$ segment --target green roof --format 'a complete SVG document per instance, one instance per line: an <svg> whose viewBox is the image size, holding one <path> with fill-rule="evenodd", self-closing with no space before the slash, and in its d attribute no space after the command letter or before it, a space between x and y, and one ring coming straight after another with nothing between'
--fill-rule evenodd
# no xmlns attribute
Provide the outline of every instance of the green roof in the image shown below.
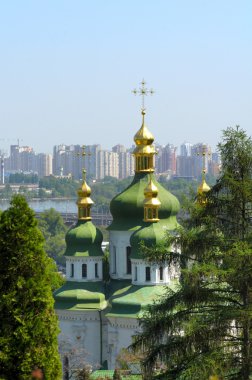
<svg viewBox="0 0 252 380"><path fill-rule="evenodd" d="M146 285L139 286L131 284L131 280L126 280L122 281L118 280L113 280L110 285L110 289L109 309L105 316L118 317L122 317L133 318L140 317L147 306L151 304L164 294L167 288L165 285L150 286Z"/></svg>
<svg viewBox="0 0 252 380"><path fill-rule="evenodd" d="M60 310L103 310L107 308L106 316L117 317L136 318L141 316L146 308L154 302L167 291L167 285L132 285L131 280L111 280L107 285L102 282L74 282L68 281L60 288L54 292L55 305L55 309ZM177 285L177 281L175 279L169 287L173 287Z"/></svg>
<svg viewBox="0 0 252 380"><path fill-rule="evenodd" d="M105 297L104 290L104 286L103 282L74 282L68 281L60 288L54 292L55 305L55 309L66 310L83 310L98 309L100 310L106 308L107 304Z"/></svg>
<svg viewBox="0 0 252 380"><path fill-rule="evenodd" d="M64 254L66 256L78 256L76 257L83 256L102 256L103 252L101 246L103 237L101 231L97 228L94 225L91 221L83 221L79 220L76 225L70 228L66 235L66 250Z"/></svg>
<svg viewBox="0 0 252 380"><path fill-rule="evenodd" d="M144 225L143 219L144 215L144 209L143 205L145 197L144 196L144 190L149 182L150 174L148 173L136 173L132 182L125 190L113 198L110 205L110 210L113 217L113 221L107 230L135 230ZM176 228L178 224L177 223L176 216L180 207L179 203L176 197L174 196L160 184L157 181L154 175L152 175L152 181L158 189L158 197L161 203L159 211L159 218L165 220L168 229L172 230Z"/></svg>

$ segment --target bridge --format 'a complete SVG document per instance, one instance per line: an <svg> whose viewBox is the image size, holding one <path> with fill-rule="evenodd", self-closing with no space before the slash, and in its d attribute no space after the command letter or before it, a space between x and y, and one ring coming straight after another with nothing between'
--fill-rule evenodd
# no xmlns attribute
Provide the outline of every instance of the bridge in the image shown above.
<svg viewBox="0 0 252 380"><path fill-rule="evenodd" d="M112 217L110 213L93 213L91 214L93 223L98 226L109 226L112 221ZM77 213L63 212L60 213L63 219L65 224L69 226L73 225L78 220ZM40 213L41 215L42 211L36 211L35 214L36 218L40 219Z"/></svg>

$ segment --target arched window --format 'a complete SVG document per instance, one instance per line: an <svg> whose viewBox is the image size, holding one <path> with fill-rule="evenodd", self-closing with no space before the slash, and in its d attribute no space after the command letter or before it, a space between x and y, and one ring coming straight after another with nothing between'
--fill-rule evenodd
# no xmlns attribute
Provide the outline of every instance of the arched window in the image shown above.
<svg viewBox="0 0 252 380"><path fill-rule="evenodd" d="M71 263L70 272L70 277L74 277L74 265L75 264Z"/></svg>
<svg viewBox="0 0 252 380"><path fill-rule="evenodd" d="M137 266L135 266L135 272L134 281L137 281L138 277L138 273Z"/></svg>
<svg viewBox="0 0 252 380"><path fill-rule="evenodd" d="M131 265L131 261L130 257L131 253L131 248L132 247L128 246L126 248L126 272L127 274L131 274L132 272Z"/></svg>
<svg viewBox="0 0 252 380"><path fill-rule="evenodd" d="M63 380L69 380L69 360L67 356L64 356L63 363Z"/></svg>
<svg viewBox="0 0 252 380"><path fill-rule="evenodd" d="M116 248L117 247L113 246L113 273L115 274L117 270L116 254Z"/></svg>
<svg viewBox="0 0 252 380"><path fill-rule="evenodd" d="M95 263L95 278L99 278L98 271L98 263Z"/></svg>
<svg viewBox="0 0 252 380"><path fill-rule="evenodd" d="M159 270L159 277L160 281L163 281L163 267L160 267Z"/></svg>
<svg viewBox="0 0 252 380"><path fill-rule="evenodd" d="M82 278L86 278L87 276L87 264L82 264Z"/></svg>
<svg viewBox="0 0 252 380"><path fill-rule="evenodd" d="M145 269L145 273L146 281L151 281L151 276L150 267L146 267Z"/></svg>

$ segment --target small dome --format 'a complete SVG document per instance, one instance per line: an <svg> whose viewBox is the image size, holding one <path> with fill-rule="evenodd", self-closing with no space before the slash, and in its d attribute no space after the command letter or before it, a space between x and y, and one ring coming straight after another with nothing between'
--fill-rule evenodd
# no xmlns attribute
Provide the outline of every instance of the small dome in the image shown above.
<svg viewBox="0 0 252 380"><path fill-rule="evenodd" d="M136 259L141 259L145 258L141 255L140 250L140 246L141 242L144 242L145 246L150 247L156 247L164 242L165 237L167 230L163 224L159 222L160 223L147 223L142 227L136 231L132 234L130 239L131 251L131 258Z"/></svg>
<svg viewBox="0 0 252 380"><path fill-rule="evenodd" d="M152 179L150 181L144 190L144 194L146 198L150 198L155 197L153 198L157 197L158 193L158 189L153 182Z"/></svg>
<svg viewBox="0 0 252 380"><path fill-rule="evenodd" d="M87 220L79 220L75 226L71 227L67 233L65 238L67 247L64 256L102 256L103 252L101 246L103 238L102 234L100 230L94 226L92 222Z"/></svg>
<svg viewBox="0 0 252 380"><path fill-rule="evenodd" d="M210 187L206 182L205 179L203 179L201 184L199 185L198 189L198 193L199 195L203 195L203 194L208 192L208 190L209 192L211 188Z"/></svg>
<svg viewBox="0 0 252 380"><path fill-rule="evenodd" d="M90 197L91 193L91 189L87 184L85 180L84 180L81 187L79 188L77 192L79 197Z"/></svg>
<svg viewBox="0 0 252 380"><path fill-rule="evenodd" d="M142 110L143 119L141 128L139 130L135 135L134 138L134 140L137 146L140 145L150 145L152 144L154 140L154 136L152 134L148 129L145 124L144 120L145 110Z"/></svg>

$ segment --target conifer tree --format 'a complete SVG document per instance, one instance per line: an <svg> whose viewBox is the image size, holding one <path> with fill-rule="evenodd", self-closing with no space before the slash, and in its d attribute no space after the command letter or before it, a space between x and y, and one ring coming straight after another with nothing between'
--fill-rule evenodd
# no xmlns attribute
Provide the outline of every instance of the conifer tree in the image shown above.
<svg viewBox="0 0 252 380"><path fill-rule="evenodd" d="M252 142L245 132L237 127L236 129L230 128L224 131L223 142L218 145L222 160L222 173L216 184L207 195L206 203L196 202L191 208L191 217L185 222L185 228L180 229L178 234L168 237L167 244L179 245L182 254L167 254L167 248L162 252L144 248L145 254L157 260L179 260L181 267L181 279L176 289L168 289L166 296L149 309L142 321L143 332L136 337L133 349L143 350L144 357L143 366L146 380L155 377L154 369L161 362L164 368L157 378L188 380L205 379L217 375L220 379L249 380L252 373Z"/></svg>
<svg viewBox="0 0 252 380"><path fill-rule="evenodd" d="M37 226L37 222L32 211L23 197L18 195L13 197L9 209L2 213L0 219L0 341L0 379L31 379L34 372L42 372L44 380L54 380L61 379L61 367L57 344L58 327L57 318L54 311L50 280L51 272L51 259L48 258L43 249L43 237Z"/></svg>

